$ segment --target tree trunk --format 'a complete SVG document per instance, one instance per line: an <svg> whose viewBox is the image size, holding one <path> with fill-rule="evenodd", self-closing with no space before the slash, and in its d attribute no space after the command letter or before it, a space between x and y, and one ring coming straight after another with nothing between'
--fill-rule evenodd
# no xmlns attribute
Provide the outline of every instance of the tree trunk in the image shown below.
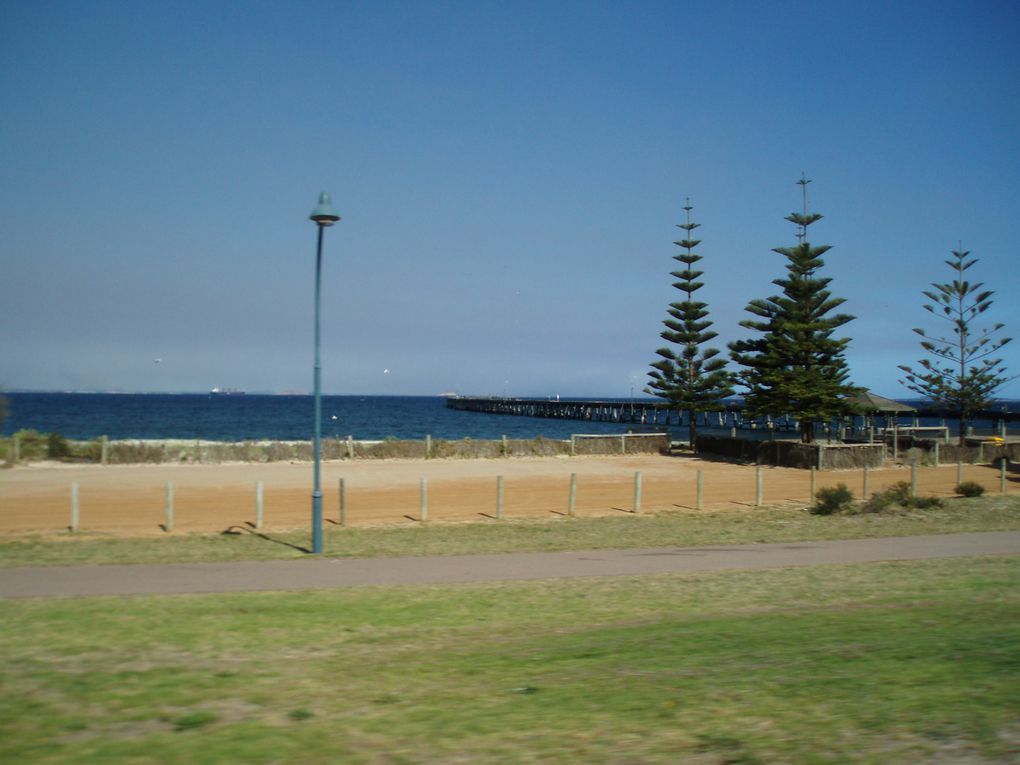
<svg viewBox="0 0 1020 765"><path fill-rule="evenodd" d="M696 449L697 430L696 417L697 413L693 410L688 410L687 413L689 420L689 442L692 452Z"/></svg>
<svg viewBox="0 0 1020 765"><path fill-rule="evenodd" d="M808 444L814 442L814 420L804 420L802 419L799 424L800 430L801 442Z"/></svg>

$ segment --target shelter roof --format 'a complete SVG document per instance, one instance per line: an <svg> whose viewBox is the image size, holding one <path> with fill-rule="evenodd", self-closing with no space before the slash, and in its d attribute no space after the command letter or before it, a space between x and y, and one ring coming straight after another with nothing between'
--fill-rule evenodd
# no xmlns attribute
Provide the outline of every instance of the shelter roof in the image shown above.
<svg viewBox="0 0 1020 765"><path fill-rule="evenodd" d="M903 403L877 395L868 390L866 390L861 393L847 398L846 401L856 407L864 411L881 412L913 412L917 411L915 408Z"/></svg>

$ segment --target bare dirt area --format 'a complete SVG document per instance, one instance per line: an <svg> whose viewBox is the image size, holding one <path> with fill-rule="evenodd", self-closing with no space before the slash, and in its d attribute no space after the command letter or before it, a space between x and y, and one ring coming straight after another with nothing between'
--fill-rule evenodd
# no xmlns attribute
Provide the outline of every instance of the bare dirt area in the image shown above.
<svg viewBox="0 0 1020 765"><path fill-rule="evenodd" d="M344 478L349 525L415 524L420 518L422 478L426 481L428 521L480 520L497 514L497 476L504 477L504 517L546 517L567 512L571 473L577 475L575 513L582 517L634 511L636 472L641 474L641 512L653 512L696 507L698 471L703 473L703 508L755 507L758 477L754 466L676 456L638 455L628 456L484 459L345 461L324 462L322 468L323 508L327 522L339 521L339 482ZM41 463L0 471L0 535L65 533L70 523L72 481L79 485L80 529L123 536L163 532L167 482L173 483L174 531L209 532L250 524L255 520L256 482L264 484L264 527L279 530L306 525L311 506L312 464L302 463L178 464L111 466ZM810 496L810 472L802 470L762 467L762 504L807 503ZM957 483L957 467L919 468L918 493L951 496ZM863 472L859 470L817 472L816 488L844 483L859 497L863 490ZM869 471L869 494L910 477L910 469L900 467ZM992 467L967 465L963 477L983 484L990 491L998 491L999 473Z"/></svg>

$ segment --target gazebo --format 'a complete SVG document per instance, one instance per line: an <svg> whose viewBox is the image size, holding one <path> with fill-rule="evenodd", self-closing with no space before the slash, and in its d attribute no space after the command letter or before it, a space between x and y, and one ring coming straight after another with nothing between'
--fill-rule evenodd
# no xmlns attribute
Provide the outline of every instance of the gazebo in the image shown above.
<svg viewBox="0 0 1020 765"><path fill-rule="evenodd" d="M874 415L879 414L885 416L885 428L898 426L898 418L900 414L911 413L917 414L916 408L900 402L877 395L868 390L864 390L853 396L847 397L845 400L849 407L865 417L865 429L870 433L873 426Z"/></svg>

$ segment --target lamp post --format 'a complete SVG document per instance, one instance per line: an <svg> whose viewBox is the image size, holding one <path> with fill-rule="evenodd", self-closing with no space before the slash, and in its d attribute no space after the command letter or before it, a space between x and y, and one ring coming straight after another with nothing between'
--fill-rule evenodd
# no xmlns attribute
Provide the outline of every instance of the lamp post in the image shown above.
<svg viewBox="0 0 1020 765"><path fill-rule="evenodd" d="M321 451L321 377L320 354L320 304L323 233L325 228L333 225L340 217L331 206L328 192L321 192L318 204L308 217L318 225L315 280L314 333L314 428L313 435L314 482L312 498L312 554L321 554L323 550L323 521L320 473Z"/></svg>

